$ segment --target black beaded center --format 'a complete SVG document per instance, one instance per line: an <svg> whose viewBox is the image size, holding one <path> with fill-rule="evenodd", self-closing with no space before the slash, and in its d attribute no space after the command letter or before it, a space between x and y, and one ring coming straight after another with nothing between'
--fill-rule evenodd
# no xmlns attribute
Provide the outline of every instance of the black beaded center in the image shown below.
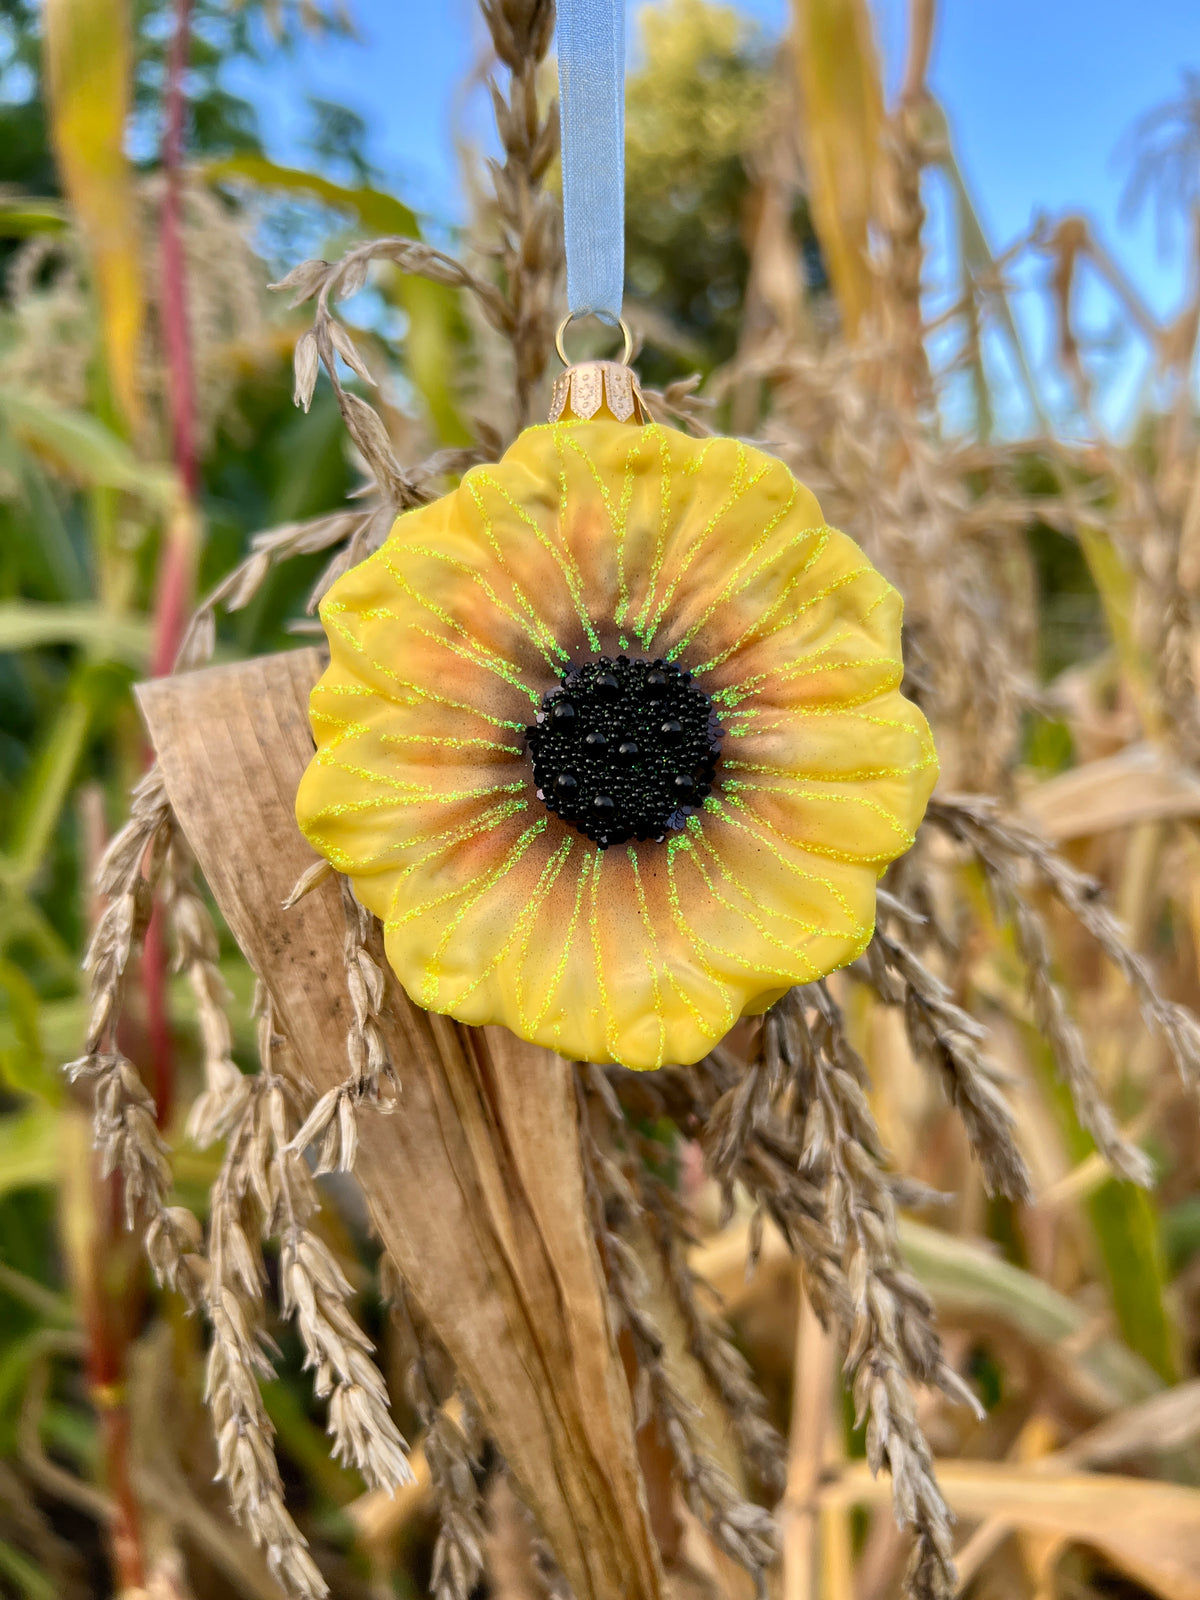
<svg viewBox="0 0 1200 1600"><path fill-rule="evenodd" d="M632 839L662 841L668 831L680 829L710 793L723 735L713 704L687 671L661 659L652 661L623 657L602 659L563 673L559 687L545 696L535 724L525 729L538 793L548 808L603 848Z"/></svg>

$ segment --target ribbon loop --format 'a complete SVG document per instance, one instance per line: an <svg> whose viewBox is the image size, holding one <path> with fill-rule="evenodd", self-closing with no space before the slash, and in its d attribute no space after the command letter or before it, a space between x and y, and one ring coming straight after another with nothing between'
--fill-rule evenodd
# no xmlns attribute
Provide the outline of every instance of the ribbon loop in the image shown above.
<svg viewBox="0 0 1200 1600"><path fill-rule="evenodd" d="M610 324L620 319L624 278L624 77L625 33L624 0L557 0L557 37L562 139L563 202L569 312L576 316L591 314Z"/></svg>

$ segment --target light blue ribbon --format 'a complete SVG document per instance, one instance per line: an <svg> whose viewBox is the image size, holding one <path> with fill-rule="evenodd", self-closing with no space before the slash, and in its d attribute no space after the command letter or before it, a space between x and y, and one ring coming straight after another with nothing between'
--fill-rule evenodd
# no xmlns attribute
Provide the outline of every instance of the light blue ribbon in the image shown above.
<svg viewBox="0 0 1200 1600"><path fill-rule="evenodd" d="M624 277L624 79L625 33L624 0L557 0L557 39L562 139L562 169L568 305L572 315L594 314L607 323L617 323L621 313Z"/></svg>

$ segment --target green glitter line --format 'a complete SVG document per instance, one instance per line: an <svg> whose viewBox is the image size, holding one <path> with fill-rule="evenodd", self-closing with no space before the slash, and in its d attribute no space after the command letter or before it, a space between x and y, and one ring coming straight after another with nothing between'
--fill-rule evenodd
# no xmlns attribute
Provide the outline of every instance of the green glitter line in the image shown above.
<svg viewBox="0 0 1200 1600"><path fill-rule="evenodd" d="M516 669L505 670L505 665L495 665L474 655L470 648L459 645L450 639L410 623L407 631L418 638L426 639L432 644L445 649L452 655L478 670L488 671L528 697L534 705L540 704L541 697L538 691L526 685Z"/></svg>
<svg viewBox="0 0 1200 1600"><path fill-rule="evenodd" d="M770 706L772 710L794 709L796 715L814 716L852 711L887 697L900 687L903 676L903 663L889 658L880 656L857 661L820 666L804 673L794 673L789 681L796 682L805 677L817 678L827 673L856 670L866 667L886 667L890 669L886 677L870 684L855 695L842 697L833 705L827 708L807 702L793 702L793 707ZM730 685L711 694L710 698L732 710L762 693L772 682L771 674L762 674L757 687L747 688L743 685ZM738 712L740 716L752 718L763 714L763 709L749 706Z"/></svg>
<svg viewBox="0 0 1200 1600"><path fill-rule="evenodd" d="M666 1031L662 1013L662 1003L659 970L664 964L659 953L657 935L649 911L636 846L628 845L626 852L632 869L639 912L650 952L643 960L650 977L653 997L653 1011L658 1031L658 1043L654 1065L656 1070L665 1063ZM669 979L676 988L674 975L668 971ZM689 998L684 995L685 1004L690 1004Z"/></svg>
<svg viewBox="0 0 1200 1600"><path fill-rule="evenodd" d="M729 826L741 831L757 845L765 844L788 871L806 883L818 885L826 891L843 912L853 931L863 925L842 891L828 879L797 864L787 852L809 856L813 853L808 846L790 839L757 813L740 795L726 796L729 812L722 810L722 820ZM729 813L734 811L753 817L752 825ZM843 862L843 865L859 866L858 862ZM779 848L779 844L787 847L786 851Z"/></svg>
<svg viewBox="0 0 1200 1600"><path fill-rule="evenodd" d="M907 830L877 802L861 796L814 793L803 790L803 797L808 800L824 800L834 804L863 806L880 817L904 843L900 849L864 856L826 846L814 841L790 841L785 834L779 836L805 853L839 861L851 867L890 861L911 847L916 837ZM739 779L739 787L747 793L778 794L780 786ZM784 779L784 783L796 781Z"/></svg>
<svg viewBox="0 0 1200 1600"><path fill-rule="evenodd" d="M721 998L724 1020L714 1029L702 1018L699 1025L702 1034L713 1039L719 1039L727 1033L737 1019L731 1003L728 988L703 954L702 945L707 944L697 928L692 927L683 913L679 895L675 858L681 851L690 855L693 849L692 841L684 835L677 834L668 843L668 900L671 906L673 921L678 931L691 942L692 952L707 978Z"/></svg>
<svg viewBox="0 0 1200 1600"><path fill-rule="evenodd" d="M771 932L766 923L758 917L756 910L743 910L722 895L710 881L703 861L698 850L693 859L714 898L736 916L742 917L759 933L763 940L786 953L807 961L804 955ZM728 867L719 849L705 835L694 816L688 821L698 823L695 831L700 847L717 869L720 877L754 907L755 902ZM795 913L775 908L771 915L793 925L806 935L821 934L824 930L821 923L809 921ZM771 853L781 866L786 866L781 853L773 849Z"/></svg>
<svg viewBox="0 0 1200 1600"><path fill-rule="evenodd" d="M736 759L727 760L725 765L728 770L774 776L800 784L823 783L860 783L909 776L929 768L936 759L927 755L924 759L898 767L859 769L849 772L803 771L773 763L753 762Z"/></svg>
<svg viewBox="0 0 1200 1600"><path fill-rule="evenodd" d="M494 588L482 574L463 559L437 547L405 543L404 551L443 563L453 571L479 588L490 606L524 632L529 641L552 668L558 660L566 659L568 654L558 643L551 629L539 615L525 616L502 600ZM385 561L388 571L396 575L390 564Z"/></svg>
<svg viewBox="0 0 1200 1600"><path fill-rule="evenodd" d="M423 747L441 747L455 749L480 748L499 753L520 756L524 753L522 747L503 744L485 739L468 737L462 738L424 734L399 734L380 731L375 735L382 743L390 745L413 744Z"/></svg>
<svg viewBox="0 0 1200 1600"><path fill-rule="evenodd" d="M697 675L715 669L749 644L760 646L795 624L796 619L803 611L787 612L774 626L764 630L763 625L786 605L797 588L802 585L807 574L807 567L803 572L794 573L772 603L732 642L716 655L693 669ZM688 643L698 629L698 624L688 636ZM758 577L760 569L756 569L753 576ZM711 615L711 607L704 620Z"/></svg>
<svg viewBox="0 0 1200 1600"><path fill-rule="evenodd" d="M635 846L628 846L627 850L633 865L636 892L641 916L653 950L673 992L692 1016L700 1030L704 1031L705 1022L703 1013L693 1000L677 977L669 961L658 956L659 946L658 936L650 914ZM660 1015L658 1019L660 1031L660 1051L665 1050L665 1030ZM656 1008L658 993L657 973L655 974ZM661 1054L658 1064L662 1064Z"/></svg>
<svg viewBox="0 0 1200 1600"><path fill-rule="evenodd" d="M700 536L692 540L684 557L682 567L669 582L652 615L651 608L654 604L661 569L655 573L653 585L649 591L635 625L635 631L648 649L679 584L698 552L704 546L721 517L736 504L744 486L742 482L747 456L744 448L739 442L736 446L736 467L727 498L712 516ZM688 473L688 464L683 470Z"/></svg>
<svg viewBox="0 0 1200 1600"><path fill-rule="evenodd" d="M889 657L882 654L872 658L832 663L821 662L803 666L799 660L782 664L777 674L772 674L778 681L790 683L797 682L829 672L838 672L872 667L889 668L889 677L874 692L875 696L885 693L898 686L903 674L903 662L898 658Z"/></svg>
<svg viewBox="0 0 1200 1600"><path fill-rule="evenodd" d="M565 839L543 867L538 883L529 898L517 913L507 936L489 962L475 976L467 988L456 992L454 1004L459 1007L491 976L506 959L521 934L525 934L523 955L527 952L530 933L536 925L537 911L552 888L557 875L556 864L559 871L570 848L570 841ZM518 1011L521 1006L518 991Z"/></svg>
<svg viewBox="0 0 1200 1600"><path fill-rule="evenodd" d="M667 534L670 523L672 486L669 444L664 430L658 428L656 437L659 451L660 484L659 497L659 519L655 547L647 580L646 596L638 616L631 628L645 649L649 650L649 638L646 634L646 616L653 599L661 574L667 547Z"/></svg>
<svg viewBox="0 0 1200 1600"><path fill-rule="evenodd" d="M458 908L445 929L436 947L429 957L422 984L422 1004L433 1006L442 979L437 966L438 960L472 908L518 864L535 840L546 828L549 819L541 817L525 830L512 845L501 862L489 872L477 879L409 909L400 918L388 919L386 931L394 931L415 919L426 915L437 906L454 899L474 884L479 883L474 893Z"/></svg>
<svg viewBox="0 0 1200 1600"><path fill-rule="evenodd" d="M798 486L793 484L787 501L760 530L755 540L730 574L721 590L712 600L700 617L673 648L676 654L689 646L717 610L727 605L762 576L763 572L781 561L798 541L808 536L819 536L821 529L806 529L796 535L789 544L774 552L769 548L777 528L792 513L798 494ZM793 581L799 582L802 574L797 574Z"/></svg>
<svg viewBox="0 0 1200 1600"><path fill-rule="evenodd" d="M594 855L590 886L588 917L596 991L600 998L601 1014L606 1049L616 1062L621 1063L620 1051L615 1036L611 1001L605 978L604 962L600 934L597 900L603 863L604 852L597 846L594 850Z"/></svg>
<svg viewBox="0 0 1200 1600"><path fill-rule="evenodd" d="M365 649L344 626L337 622L332 615L326 620L327 629L332 627L350 648L378 671L394 681L397 688L407 691L407 699L373 685L368 685L371 694L405 710L411 710L414 700L439 705L475 716L494 726L507 728L524 733L525 723L492 715L469 703L453 700L428 688L423 684L400 678L396 672L372 660ZM324 693L325 686L323 679L316 687L314 695ZM346 670L354 670L350 663L344 663Z"/></svg>
<svg viewBox="0 0 1200 1600"><path fill-rule="evenodd" d="M433 785L403 780L365 766L333 759L329 749L318 753L314 759L316 764L385 786L395 792L386 798L396 806L417 805L423 802L451 803L467 799L483 798L490 794L521 792L526 786L524 779L472 788L452 790Z"/></svg>
<svg viewBox="0 0 1200 1600"><path fill-rule="evenodd" d="M526 799L509 799L492 806L453 828L435 835L417 834L406 840L391 840L381 849L369 854L350 854L328 844L328 836L319 831L316 821L330 814L324 808L306 828L306 837L341 870L352 876L370 876L379 863L399 851L411 851L417 846L429 846L423 854L404 862L393 861L383 869L397 873L397 885L402 883L429 860L456 844L463 843L481 833L489 832L529 807Z"/></svg>
<svg viewBox="0 0 1200 1600"><path fill-rule="evenodd" d="M801 787L803 780L784 778L777 784L749 782L744 785L748 793L773 794L778 795L782 786L788 784L796 786L798 798L806 802L821 801L829 804L861 807L874 814L887 825L901 842L899 849L887 849L867 855L854 854L815 842L807 843L801 847L812 853L843 861L849 865L888 863L912 847L915 842L915 834L910 831L880 803L866 796L815 791L807 787ZM936 763L932 760L916 770L926 770Z"/></svg>
<svg viewBox="0 0 1200 1600"><path fill-rule="evenodd" d="M797 607L788 620L788 626L793 626L801 622L803 618L831 596L864 577L878 576L868 565L841 575L810 596L803 604ZM788 663L775 663L764 673L760 673L747 680L748 685L769 678L773 680ZM809 659L813 653L811 650L793 659L793 665Z"/></svg>
<svg viewBox="0 0 1200 1600"><path fill-rule="evenodd" d="M565 532L569 522L569 497L567 479L564 436L557 433L554 437L555 452L558 463L558 530L565 554L569 557L571 576L567 577L568 586L576 609L578 619L592 651L600 652L600 642L593 625L589 611L583 600L584 586L582 575L566 537Z"/></svg>
<svg viewBox="0 0 1200 1600"><path fill-rule="evenodd" d="M809 641L810 647L803 650L801 654L791 658L790 665L797 666L804 662L817 662L830 670L836 670L840 667L868 665L883 658L877 652L866 658L838 658L836 652L853 643L861 647L863 642L860 628L856 625L844 625L815 644ZM790 627L793 619L789 618L764 635L754 641L754 648L761 647L778 633Z"/></svg>
<svg viewBox="0 0 1200 1600"><path fill-rule="evenodd" d="M533 531L537 541L551 558L566 584L580 624L591 638L591 623L583 602L583 587L582 577L569 551L565 552L557 546L533 516L511 496L500 482L481 472L476 481L489 487L515 515L518 521ZM507 572L508 567L498 549L497 558ZM480 504L480 516L487 516ZM560 503L560 522L563 508ZM599 649L598 642L593 648Z"/></svg>
<svg viewBox="0 0 1200 1600"><path fill-rule="evenodd" d="M809 957L798 951L792 952L789 947L767 932L764 926L755 916L731 903L717 890L696 848L689 846L688 856L701 878L709 895L740 921L748 922L768 943L775 945L786 954L794 954L814 978L820 975ZM702 946L716 953L726 961L752 975L761 975L760 965L736 949L731 950L709 938L697 928L692 930L698 956ZM785 968L767 969L772 977L777 971L781 976L789 977ZM676 888L673 905L683 917ZM703 835L697 818L692 818L697 824L697 834Z"/></svg>
<svg viewBox="0 0 1200 1600"><path fill-rule="evenodd" d="M529 809L529 801L523 798L502 801L474 814L462 822L435 832L416 833L403 847L410 852L409 859L397 865L397 889L436 858L449 856L454 849L482 835L493 832L507 822Z"/></svg>
<svg viewBox="0 0 1200 1600"><path fill-rule="evenodd" d="M354 739L361 737L369 737L371 731L369 725L361 722L347 721L315 707L310 707L310 722L315 728L317 724L325 725L334 730L324 747L326 751L337 749Z"/></svg>
<svg viewBox="0 0 1200 1600"><path fill-rule="evenodd" d="M529 943L538 926L537 917L541 907L553 891L573 850L573 839L565 835L557 849L548 860L527 907L530 911L518 959L514 990L518 1013L523 1026L529 1031L535 1026L530 1024L522 990L523 978L529 958Z"/></svg>
<svg viewBox="0 0 1200 1600"><path fill-rule="evenodd" d="M532 527L539 543L545 548L561 571L561 561L557 553L548 542L541 527L517 506L501 487L483 468L471 469L459 487L466 488L474 504L484 530L484 535L498 567L508 578L518 603L536 627L543 624L539 608L529 599L517 577L510 568L495 532L493 521L486 509L479 485L483 484L492 489L518 514L518 519Z"/></svg>
<svg viewBox="0 0 1200 1600"><path fill-rule="evenodd" d="M409 631L452 649L470 664L485 668L515 687L519 687L536 701L538 696L525 685L519 666L481 643L462 622L415 588L409 581L393 573L397 585L415 602L426 609L446 627L466 641L473 654L465 654L440 636L390 613L398 623Z"/></svg>
<svg viewBox="0 0 1200 1600"><path fill-rule="evenodd" d="M693 563L712 537L714 530L748 492L753 489L776 463L767 463L753 477L745 478L748 455L739 442L737 453L737 467L728 498L712 516L699 537L692 541L682 562L672 578L660 601L649 628L650 639L657 633L666 612Z"/></svg>
<svg viewBox="0 0 1200 1600"><path fill-rule="evenodd" d="M319 691L323 695L336 697L376 699L380 697L377 689L357 679L352 682L335 683L328 680L328 673L314 688L314 694Z"/></svg>
<svg viewBox="0 0 1200 1600"><path fill-rule="evenodd" d="M692 541L683 559L661 598L647 631L651 641L661 625L662 619L687 573L700 552L706 548L716 527L733 509L737 504L777 463L767 462L755 475L745 477L748 456L744 447L739 444L737 448L737 466L728 497L709 520L700 536Z"/></svg>
<svg viewBox="0 0 1200 1600"><path fill-rule="evenodd" d="M631 601L626 570L626 548L629 532L628 519L636 477L633 467L634 460L642 461L642 440L635 439L626 455L619 518L620 537L617 544L618 602L614 612L614 626L621 630ZM622 635L620 643L623 650L630 648Z"/></svg>
<svg viewBox="0 0 1200 1600"><path fill-rule="evenodd" d="M592 866L590 853L585 848L581 854L580 874L577 880L575 902L566 932L562 950L541 1007L530 1025L531 1032L539 1028L551 1005L555 994L569 965L570 952L580 916L584 891Z"/></svg>

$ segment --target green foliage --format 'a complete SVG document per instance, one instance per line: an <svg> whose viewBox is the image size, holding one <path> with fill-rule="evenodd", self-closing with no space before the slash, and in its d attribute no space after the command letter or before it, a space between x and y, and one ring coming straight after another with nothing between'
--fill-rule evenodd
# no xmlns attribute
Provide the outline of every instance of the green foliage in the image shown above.
<svg viewBox="0 0 1200 1600"><path fill-rule="evenodd" d="M735 9L695 0L672 0L666 5L644 7L640 15L642 51L627 89L627 292L633 302L644 301L670 320L680 351L676 371L696 363L707 366L728 358L735 347L749 265L743 230L750 186L745 159L761 134L768 103L768 56L765 46ZM655 378L654 361L647 361L643 375Z"/></svg>
<svg viewBox="0 0 1200 1600"><path fill-rule="evenodd" d="M1107 1178L1088 1195L1085 1204L1101 1271L1124 1343L1167 1383L1178 1379L1178 1360L1167 1297L1167 1262L1155 1203L1146 1192L1130 1183ZM1059 1118L1061 1135L1074 1163L1095 1154L1095 1141L1076 1119L1066 1086L1055 1076L1052 1055L1042 1039L1030 1035L1031 1054L1042 1080L1042 1091Z"/></svg>
<svg viewBox="0 0 1200 1600"><path fill-rule="evenodd" d="M0 289L0 855L0 953L18 954L44 982L59 986L71 973L82 921L80 836L72 798L82 784L101 782L109 815L117 815L141 753L128 686L149 660L157 552L179 490L170 466L135 449L113 429L103 401L87 410L54 401L54 351L46 350L48 387L4 385L5 359L29 333ZM209 584L244 554L249 536L259 529L338 506L352 484L340 423L326 393L306 418L293 409L286 347L265 328L262 349L253 354L203 463L206 540L199 579ZM34 6L3 0L0 35L7 46L0 72L1 257L38 232L64 232L42 94L39 21ZM256 201L276 188L274 171L263 155L255 112L222 88L221 71L233 56L252 54L265 37L261 8L229 9L203 0L196 9L189 84L190 150L245 163ZM139 8L133 145L151 165L156 157L170 7L152 3ZM293 563L282 582L269 581L253 606L227 627L242 650L279 647L319 562ZM315 110L321 151L355 165L362 129L331 106ZM372 190L374 227L402 228L414 220L406 207ZM87 335L90 312L84 303L51 330L64 341ZM305 223L331 200L319 171L307 176ZM44 270L21 291L28 299L55 290ZM13 1006L13 986L0 986Z"/></svg>
<svg viewBox="0 0 1200 1600"><path fill-rule="evenodd" d="M96 1413L75 1373L90 1230L96 1228L84 1146L81 1173L64 1185L65 1135L80 1124L60 1064L76 1054L86 1024L79 961L87 931L99 829L119 819L146 752L129 690L149 666L159 555L180 495L176 474L150 436L131 443L114 425L91 299L75 283L82 259L54 169L42 90L39 13L21 0L0 0L0 457L0 1353L0 1456L10 1456L31 1376L49 1361L56 1371L40 1417L42 1446L91 1481L100 1478ZM244 557L255 532L341 507L355 483L340 416L325 386L306 415L293 407L288 313L260 292L277 264L255 261L252 296L264 306L259 324L225 362L235 373L203 444L198 585L208 588ZM315 171L302 174L272 167L263 150L255 111L223 88L224 66L269 41L261 7L234 8L197 0L189 82L188 155L227 163L218 205L244 233L266 210L272 247L286 258L324 229L416 232L415 217L400 201L367 186L361 123L332 105L313 106ZM218 648L252 652L283 648L325 557L313 556L270 574L249 607L222 622ZM146 172L157 165L169 5L139 7L132 150ZM306 1384L276 1396L284 1450L314 1482L316 1505L342 1503L358 1484L330 1462L319 1472L325 1441L298 1398ZM107 1315L136 1315L146 1268L119 1224L97 1293L113 1297ZM42 1598L56 1588L23 1534L10 1541L0 1514L0 1591ZM190 1097L196 1056L192 995L182 978L170 990L180 1073ZM190 1152L177 1165L182 1197L202 1211L212 1178L212 1159ZM82 1522L84 1559L104 1566L100 1530ZM136 1022L126 1048L145 1067L146 1045ZM152 290L158 251L147 250L142 263ZM243 1013L249 1002L240 965L234 976ZM153 372L155 349L145 348L142 370ZM201 294L220 293L220 284L200 282ZM52 237L57 255L37 255Z"/></svg>
<svg viewBox="0 0 1200 1600"><path fill-rule="evenodd" d="M35 1104L0 1120L0 1195L16 1190L54 1183L58 1171L58 1120L51 1107Z"/></svg>

